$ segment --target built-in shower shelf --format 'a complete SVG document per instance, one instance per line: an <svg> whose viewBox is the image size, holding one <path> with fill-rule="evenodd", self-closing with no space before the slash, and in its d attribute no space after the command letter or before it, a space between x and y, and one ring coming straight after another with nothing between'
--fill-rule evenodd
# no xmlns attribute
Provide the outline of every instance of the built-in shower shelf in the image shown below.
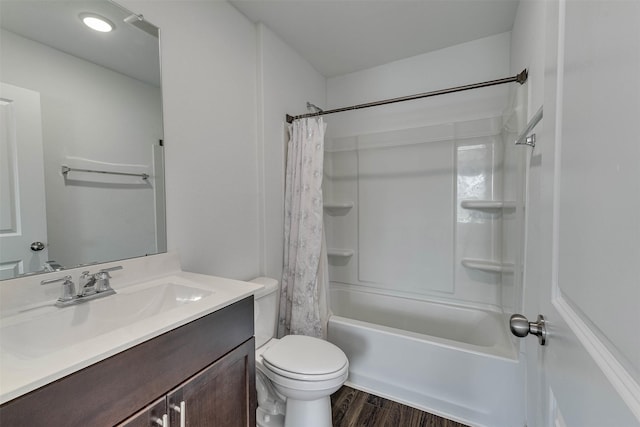
<svg viewBox="0 0 640 427"><path fill-rule="evenodd" d="M343 215L349 212L354 206L354 202L350 201L345 202L327 202L323 204L323 206L326 212L331 215Z"/></svg>
<svg viewBox="0 0 640 427"><path fill-rule="evenodd" d="M486 210L495 209L515 209L516 205L515 201L500 201L486 200L469 199L461 201L461 208L472 209Z"/></svg>
<svg viewBox="0 0 640 427"><path fill-rule="evenodd" d="M463 258L460 263L465 267L472 269L488 272L501 273L513 273L514 269L514 265L511 263L502 263L490 260Z"/></svg>
<svg viewBox="0 0 640 427"><path fill-rule="evenodd" d="M327 251L327 255L331 257L338 257L345 258L350 257L354 255L354 250L348 249L328 249Z"/></svg>

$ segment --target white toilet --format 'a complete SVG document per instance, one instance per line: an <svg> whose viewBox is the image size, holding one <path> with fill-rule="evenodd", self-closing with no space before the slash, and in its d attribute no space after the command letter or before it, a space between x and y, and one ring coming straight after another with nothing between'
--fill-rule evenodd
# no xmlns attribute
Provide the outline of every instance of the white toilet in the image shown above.
<svg viewBox="0 0 640 427"><path fill-rule="evenodd" d="M270 278L260 277L250 282L262 284L266 287L255 294L256 382L258 402L257 427L332 427L330 395L341 387L348 377L348 360L343 351L329 342L316 338L298 335L289 335L279 339L275 339L277 317L278 295L278 281Z"/></svg>

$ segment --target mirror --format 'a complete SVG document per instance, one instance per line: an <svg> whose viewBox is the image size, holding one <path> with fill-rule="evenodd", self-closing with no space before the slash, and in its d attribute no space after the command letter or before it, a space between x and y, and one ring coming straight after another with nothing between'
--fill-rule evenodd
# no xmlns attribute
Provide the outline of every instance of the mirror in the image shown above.
<svg viewBox="0 0 640 427"><path fill-rule="evenodd" d="M0 7L0 279L135 257L166 251L163 138L158 29L133 13L107 0L63 1L2 0ZM84 17L102 17L114 28L109 33L89 29L83 22Z"/></svg>

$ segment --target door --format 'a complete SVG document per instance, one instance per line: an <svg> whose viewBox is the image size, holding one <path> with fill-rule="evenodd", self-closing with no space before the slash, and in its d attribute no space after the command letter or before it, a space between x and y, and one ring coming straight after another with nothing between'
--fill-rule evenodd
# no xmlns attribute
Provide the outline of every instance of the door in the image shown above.
<svg viewBox="0 0 640 427"><path fill-rule="evenodd" d="M526 353L535 363L528 363L528 427L640 427L640 221L640 2L615 0L599 1L548 1L544 119L531 165L539 165L539 190L530 186L530 197L539 191L539 209L529 212L527 262L529 271L527 277L537 279L526 286L525 309L530 318L541 312L547 319L548 344L539 347L537 340L527 338Z"/></svg>
<svg viewBox="0 0 640 427"><path fill-rule="evenodd" d="M256 396L255 385L255 358L254 354L255 340L252 338L211 365L167 395L170 417L170 425L184 427L193 426L242 427L255 427Z"/></svg>
<svg viewBox="0 0 640 427"><path fill-rule="evenodd" d="M47 239L44 176L42 134L40 104L40 93L4 83L0 83L0 279L11 278L23 273L40 270L48 259L46 245ZM42 242L45 247L40 250L33 251L30 246L35 242Z"/></svg>

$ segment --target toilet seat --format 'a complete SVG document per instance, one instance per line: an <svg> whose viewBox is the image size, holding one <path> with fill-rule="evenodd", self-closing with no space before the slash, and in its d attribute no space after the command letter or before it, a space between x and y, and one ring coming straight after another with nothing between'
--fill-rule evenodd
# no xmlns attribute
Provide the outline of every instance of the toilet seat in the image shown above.
<svg viewBox="0 0 640 427"><path fill-rule="evenodd" d="M349 362L343 351L333 344L318 338L309 337L302 335L288 335L278 340L274 339L270 341L256 352L257 358L269 377L280 377L281 381L285 379L293 381L313 382L330 381L345 377L349 372Z"/></svg>
<svg viewBox="0 0 640 427"><path fill-rule="evenodd" d="M348 372L348 366L345 364L340 370L334 372L323 374L305 374L284 370L274 366L265 360L262 360L264 368L272 373L291 380L312 382L329 381L342 376Z"/></svg>
<svg viewBox="0 0 640 427"><path fill-rule="evenodd" d="M272 345L268 346L261 354L264 367L274 373L291 380L306 381L323 381L332 380L344 376L348 370L348 361L344 353L335 345L326 341L316 338L298 335L289 335L282 338Z"/></svg>

